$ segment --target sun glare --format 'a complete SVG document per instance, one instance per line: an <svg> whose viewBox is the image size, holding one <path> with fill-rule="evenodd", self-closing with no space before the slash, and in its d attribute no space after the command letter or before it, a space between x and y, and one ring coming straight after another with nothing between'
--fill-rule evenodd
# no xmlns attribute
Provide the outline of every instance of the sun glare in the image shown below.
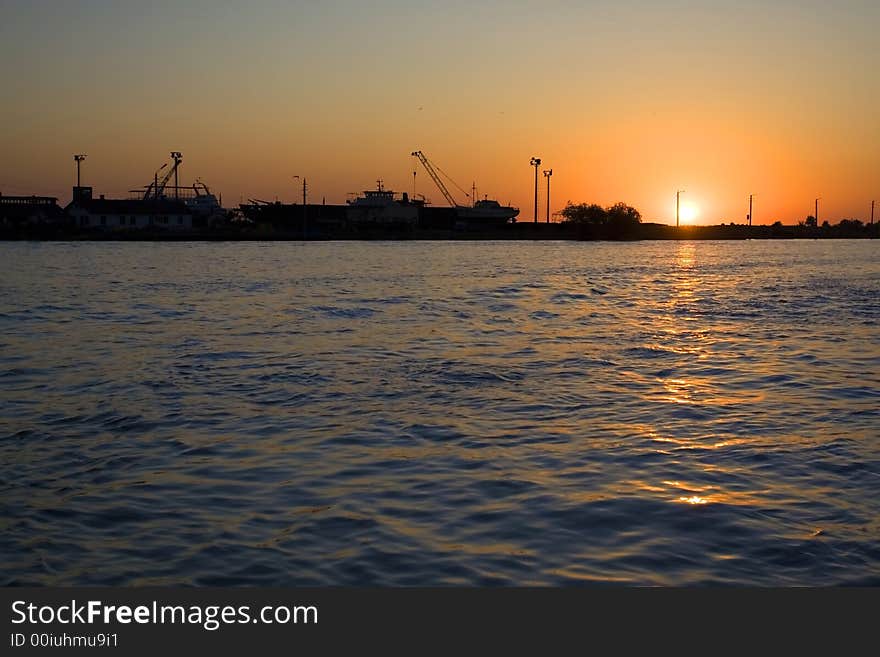
<svg viewBox="0 0 880 657"><path fill-rule="evenodd" d="M695 205L691 204L682 204L680 211L680 219L682 223L692 223L697 217L699 213L698 209Z"/></svg>

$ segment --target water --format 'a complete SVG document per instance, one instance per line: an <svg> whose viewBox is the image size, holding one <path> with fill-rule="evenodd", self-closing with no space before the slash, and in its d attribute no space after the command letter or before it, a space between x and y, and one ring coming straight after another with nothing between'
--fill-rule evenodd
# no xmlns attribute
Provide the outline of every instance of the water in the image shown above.
<svg viewBox="0 0 880 657"><path fill-rule="evenodd" d="M565 585L589 583L807 585L880 584L880 262L875 241L562 243L100 243L0 245L0 428L3 584L386 585Z"/></svg>

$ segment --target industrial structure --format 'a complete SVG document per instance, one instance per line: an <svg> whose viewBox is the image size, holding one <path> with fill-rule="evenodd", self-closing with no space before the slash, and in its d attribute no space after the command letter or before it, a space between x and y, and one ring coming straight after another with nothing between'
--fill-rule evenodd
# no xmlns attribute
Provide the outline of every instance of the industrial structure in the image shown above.
<svg viewBox="0 0 880 657"><path fill-rule="evenodd" d="M56 197L35 196L11 196L0 194L0 225L7 226L61 225L68 222L68 218L63 209L58 206Z"/></svg>
<svg viewBox="0 0 880 657"><path fill-rule="evenodd" d="M160 180L159 173L168 167L167 163L155 171L153 181L143 189L132 191L132 199L106 199L103 194L94 199L92 186L82 186L80 165L87 155L79 154L74 156L77 168L77 185L73 187L72 200L65 210L73 225L79 228L112 231L143 229L151 229L179 231L190 230L196 226L196 219L210 216L219 210L220 205L207 187L198 181L188 188L179 187L178 172L182 157L181 152L175 151L171 153L173 164ZM173 187L167 185L173 176L175 183Z"/></svg>
<svg viewBox="0 0 880 657"><path fill-rule="evenodd" d="M168 162L164 163L154 172L153 179L144 187L136 189L130 191L131 198L146 201L178 201L184 204L190 214L196 217L208 220L219 217L223 214L221 200L216 197L205 183L198 179L192 184L188 186L180 186L179 181L179 173L182 160L182 152L172 150L170 168ZM169 184L173 177L174 185Z"/></svg>
<svg viewBox="0 0 880 657"><path fill-rule="evenodd" d="M463 189L449 176L427 158L422 151L418 150L411 153L412 156L417 158L430 176L448 203L455 211L461 225L469 223L507 223L515 219L520 209L510 206L503 206L496 200L487 198L480 200L475 199L476 193L469 194ZM472 202L470 206L459 204L446 186L439 174L442 174L466 196L471 197Z"/></svg>

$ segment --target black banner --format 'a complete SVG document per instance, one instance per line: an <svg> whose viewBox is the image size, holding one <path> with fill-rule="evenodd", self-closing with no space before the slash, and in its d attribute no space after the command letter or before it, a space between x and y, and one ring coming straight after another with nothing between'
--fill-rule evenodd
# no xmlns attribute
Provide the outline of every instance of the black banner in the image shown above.
<svg viewBox="0 0 880 657"><path fill-rule="evenodd" d="M195 652L199 654L335 654L340 651L392 650L416 654L440 648L467 652L476 638L494 648L490 653L512 648L543 654L562 652L565 646L587 653L615 654L623 650L659 650L778 647L788 654L794 650L827 648L835 654L847 654L860 645L869 645L879 597L877 589L452 589L374 589L306 588L301 589L121 588L20 589L3 588L6 655L52 651L57 654L143 654Z"/></svg>

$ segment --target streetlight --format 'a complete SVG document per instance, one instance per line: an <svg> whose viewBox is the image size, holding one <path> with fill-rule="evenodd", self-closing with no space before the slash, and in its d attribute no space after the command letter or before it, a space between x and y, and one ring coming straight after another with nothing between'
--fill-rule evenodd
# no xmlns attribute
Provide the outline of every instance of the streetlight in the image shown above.
<svg viewBox="0 0 880 657"><path fill-rule="evenodd" d="M533 156L530 160L530 164L535 167L535 174L534 197L534 223L537 224L538 222L537 216L538 192L538 170L541 163L541 159Z"/></svg>
<svg viewBox="0 0 880 657"><path fill-rule="evenodd" d="M753 194L749 194L749 207L748 224L750 228L752 226L753 212Z"/></svg>
<svg viewBox="0 0 880 657"><path fill-rule="evenodd" d="M86 154L75 154L74 159L76 163L77 171L77 187L81 187L80 180L80 168L81 162L85 160L87 156Z"/></svg>
<svg viewBox="0 0 880 657"><path fill-rule="evenodd" d="M553 173L553 169L543 170L543 175L545 176L547 183L546 213L546 221L549 225L550 221L550 178Z"/></svg>
<svg viewBox="0 0 880 657"><path fill-rule="evenodd" d="M175 200L179 200L179 187L178 172L179 166L182 160L182 152L175 151L171 152L171 156L174 162L174 166L173 170L174 174L175 194Z"/></svg>
<svg viewBox="0 0 880 657"><path fill-rule="evenodd" d="M676 226L678 229L680 222L680 194L685 192L687 190L677 190L676 195Z"/></svg>
<svg viewBox="0 0 880 657"><path fill-rule="evenodd" d="M814 216L816 223L816 227L820 226L819 225L819 224L818 201L822 198L820 197L819 197L815 199L814 204Z"/></svg>

